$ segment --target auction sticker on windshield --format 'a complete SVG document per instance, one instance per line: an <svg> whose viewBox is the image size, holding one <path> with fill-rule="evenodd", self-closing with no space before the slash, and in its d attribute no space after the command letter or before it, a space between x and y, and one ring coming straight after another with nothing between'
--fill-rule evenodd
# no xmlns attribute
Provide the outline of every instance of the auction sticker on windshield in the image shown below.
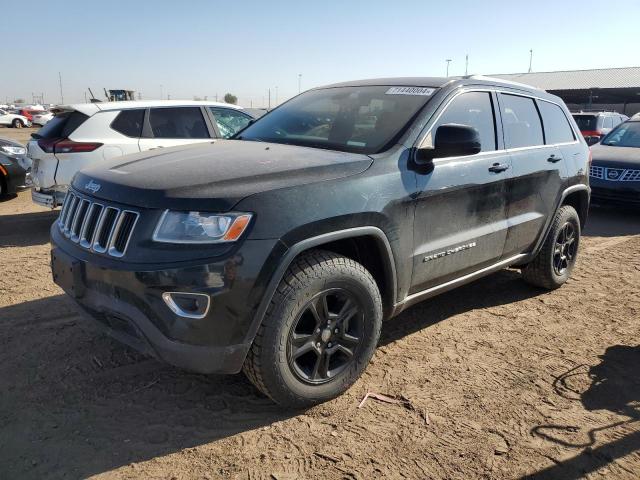
<svg viewBox="0 0 640 480"><path fill-rule="evenodd" d="M435 90L434 88L422 87L391 87L384 93L390 95L417 95L428 96L432 95Z"/></svg>

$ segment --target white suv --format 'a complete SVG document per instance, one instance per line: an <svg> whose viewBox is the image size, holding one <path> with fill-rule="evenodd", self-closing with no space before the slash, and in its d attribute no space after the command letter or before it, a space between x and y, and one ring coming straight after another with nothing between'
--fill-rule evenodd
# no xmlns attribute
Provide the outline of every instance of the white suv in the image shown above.
<svg viewBox="0 0 640 480"><path fill-rule="evenodd" d="M0 125L9 126L16 128L28 127L31 126L31 123L27 117L17 114L11 113L3 109L0 109Z"/></svg>
<svg viewBox="0 0 640 480"><path fill-rule="evenodd" d="M27 144L28 156L33 160L32 173L33 182L32 199L36 204L53 208L61 205L68 186L77 171L90 164L119 156L156 148L170 147L192 143L209 141L213 138L229 138L252 121L253 116L240 107L226 103L195 101L128 101L122 102L95 103L61 106L54 109L55 117L33 135L33 139Z"/></svg>

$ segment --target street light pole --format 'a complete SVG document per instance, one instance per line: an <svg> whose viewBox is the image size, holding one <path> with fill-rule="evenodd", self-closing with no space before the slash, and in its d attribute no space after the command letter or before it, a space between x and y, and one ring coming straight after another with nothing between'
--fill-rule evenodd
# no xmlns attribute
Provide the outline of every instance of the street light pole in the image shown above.
<svg viewBox="0 0 640 480"><path fill-rule="evenodd" d="M450 62L453 60L449 59L446 59L446 77L450 76L449 75L449 68Z"/></svg>
<svg viewBox="0 0 640 480"><path fill-rule="evenodd" d="M530 59L528 73L531 73L532 71L532 63L533 51L534 50L530 49Z"/></svg>
<svg viewBox="0 0 640 480"><path fill-rule="evenodd" d="M59 72L59 82L60 90L61 100L61 104L64 104L63 90L62 85L62 81L61 72Z"/></svg>
<svg viewBox="0 0 640 480"><path fill-rule="evenodd" d="M301 80L302 74L298 74L298 93L301 93Z"/></svg>

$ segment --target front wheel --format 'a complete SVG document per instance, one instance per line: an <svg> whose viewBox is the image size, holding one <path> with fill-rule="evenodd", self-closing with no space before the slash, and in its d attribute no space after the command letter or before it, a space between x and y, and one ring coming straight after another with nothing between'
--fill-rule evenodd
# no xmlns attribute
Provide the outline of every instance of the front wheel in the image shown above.
<svg viewBox="0 0 640 480"><path fill-rule="evenodd" d="M559 208L555 215L547 237L536 258L523 269L523 278L530 284L551 290L559 287L567 281L576 262L581 233L580 222L577 212L572 206L566 205Z"/></svg>
<svg viewBox="0 0 640 480"><path fill-rule="evenodd" d="M361 375L373 354L379 338L382 319L382 305L379 290L371 274L360 264L351 259L330 252L318 250L303 254L293 262L275 292L243 367L244 372L254 385L277 403L287 407L302 408L330 400L347 390Z"/></svg>
<svg viewBox="0 0 640 480"><path fill-rule="evenodd" d="M22 120L18 119L14 119L12 123L12 125L13 127L18 129L23 128L24 124Z"/></svg>

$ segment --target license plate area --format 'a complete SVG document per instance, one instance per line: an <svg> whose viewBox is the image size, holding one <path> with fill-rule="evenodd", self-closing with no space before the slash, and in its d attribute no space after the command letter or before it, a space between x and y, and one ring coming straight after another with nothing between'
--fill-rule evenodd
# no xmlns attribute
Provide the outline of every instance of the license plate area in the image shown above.
<svg viewBox="0 0 640 480"><path fill-rule="evenodd" d="M83 263L63 253L60 249L56 248L51 251L51 265L53 278L54 282L60 286L64 291L76 298L81 298L85 292Z"/></svg>

